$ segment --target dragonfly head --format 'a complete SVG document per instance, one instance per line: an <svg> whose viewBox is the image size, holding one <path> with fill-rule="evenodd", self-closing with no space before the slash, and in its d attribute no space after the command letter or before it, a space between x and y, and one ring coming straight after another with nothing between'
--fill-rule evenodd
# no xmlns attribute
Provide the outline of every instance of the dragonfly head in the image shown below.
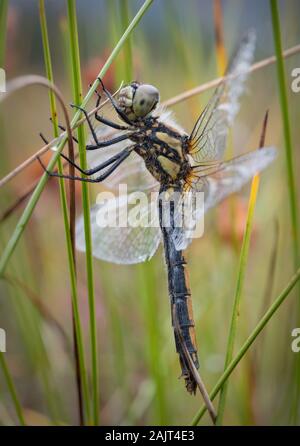
<svg viewBox="0 0 300 446"><path fill-rule="evenodd" d="M140 84L137 82L133 82L121 89L119 94L118 101L121 108L126 114L128 118L134 121L140 118L144 118L150 113L154 110L159 101L159 91L154 86L147 84Z"/></svg>

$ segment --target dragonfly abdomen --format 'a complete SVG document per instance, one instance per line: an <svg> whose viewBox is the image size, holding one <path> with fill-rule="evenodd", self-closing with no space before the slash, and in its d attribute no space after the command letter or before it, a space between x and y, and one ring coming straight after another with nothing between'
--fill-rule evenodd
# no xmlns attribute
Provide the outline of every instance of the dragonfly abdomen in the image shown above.
<svg viewBox="0 0 300 446"><path fill-rule="evenodd" d="M163 203L159 203L161 228L163 236L165 255L168 273L168 284L172 316L172 324L174 332L176 348L179 357L182 375L185 379L187 390L191 393L195 393L197 384L194 378L194 373L187 357L186 349L189 354L193 362L194 366L198 369L199 365L197 353L197 346L194 319L193 316L191 294L189 286L189 281L185 258L182 252L176 249L172 235L174 228L174 216L171 209L170 215L170 227L167 227L162 224Z"/></svg>
<svg viewBox="0 0 300 446"><path fill-rule="evenodd" d="M190 393L194 393L196 389L196 384L184 351L183 341L189 353L196 368L198 369L199 365L197 353L197 346L194 320L192 306L192 299L189 285L188 274L184 257L181 251L176 250L170 236L168 242L169 247L168 252L168 260L167 258L169 277L169 292L171 301L172 317L172 322L174 333L177 352L179 356L182 372L185 379L187 389ZM178 334L178 327L180 332Z"/></svg>

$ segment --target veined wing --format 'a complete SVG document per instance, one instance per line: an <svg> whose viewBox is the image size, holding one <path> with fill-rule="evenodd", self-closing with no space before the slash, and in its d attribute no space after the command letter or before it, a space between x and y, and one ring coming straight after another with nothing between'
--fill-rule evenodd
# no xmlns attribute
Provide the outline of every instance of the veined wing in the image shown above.
<svg viewBox="0 0 300 446"><path fill-rule="evenodd" d="M143 159L133 151L128 158L122 163L120 167L107 178L103 183L107 187L111 189L116 189L120 183L127 184L128 191L135 190L149 190L153 188L158 184L154 178L146 168ZM127 147L134 145L130 140L124 140L126 141L119 142L107 147L87 151L87 160L89 167L93 168L107 160ZM105 126L99 126L96 131L99 141L104 141L124 135L124 131L115 130ZM94 144L94 140L90 139L87 144Z"/></svg>
<svg viewBox="0 0 300 446"><path fill-rule="evenodd" d="M151 194L143 194L140 192L135 192L117 197L111 192L107 193L108 198L104 201L91 208L91 223L92 235L93 255L98 258L107 261L119 264L132 264L142 262L150 259L155 253L161 241L161 233L158 218L157 197L158 193L154 188ZM83 216L77 218L76 227L76 239L77 249L81 251L85 251L85 242Z"/></svg>
<svg viewBox="0 0 300 446"><path fill-rule="evenodd" d="M199 117L190 136L190 153L196 163L211 160L222 159L226 145L228 130L232 123L239 109L239 98L244 90L244 86L253 57L255 46L255 35L254 31L249 31L242 41L226 73L226 78L220 83L211 99Z"/></svg>
<svg viewBox="0 0 300 446"><path fill-rule="evenodd" d="M231 160L214 165L210 167L196 167L194 170L194 177L191 181L191 191L194 197L190 205L192 214L193 222L199 221L207 210L214 206L231 194L237 191L252 178L255 174L264 169L275 159L277 151L272 147L266 147L237 157ZM182 230L177 230L175 242L178 250L186 248L192 240L190 233L183 228ZM200 208L194 205L197 203L196 196L197 192L204 192L204 207ZM181 207L178 207L178 213Z"/></svg>

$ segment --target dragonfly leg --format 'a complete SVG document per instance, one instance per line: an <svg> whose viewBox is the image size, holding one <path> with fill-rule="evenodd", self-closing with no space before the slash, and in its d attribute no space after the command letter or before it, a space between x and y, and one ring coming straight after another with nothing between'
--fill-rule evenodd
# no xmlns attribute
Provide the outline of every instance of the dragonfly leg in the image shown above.
<svg viewBox="0 0 300 446"><path fill-rule="evenodd" d="M101 98L101 96L97 88L96 88L94 92L94 93L97 97L96 105L96 109L100 104ZM89 88L93 87L92 86L91 82L89 85Z"/></svg>
<svg viewBox="0 0 300 446"><path fill-rule="evenodd" d="M86 150L97 150L95 149L106 147L114 144L125 140L130 139L131 134L124 134L126 135L121 135L115 138L113 138L109 140L98 142L97 144L93 145L88 145L86 146Z"/></svg>
<svg viewBox="0 0 300 446"><path fill-rule="evenodd" d="M96 120L110 127L114 128L118 130L128 130L128 128L127 126L123 126L113 122L107 119L102 117L98 114L98 110L96 110L95 115L94 115ZM97 94L96 108L98 109L101 100L101 96L97 89L95 91L96 96Z"/></svg>
<svg viewBox="0 0 300 446"><path fill-rule="evenodd" d="M101 78L98 78L103 90L113 106L115 110L121 119L129 125L132 126L134 126L134 124L120 108L111 94L105 87Z"/></svg>
<svg viewBox="0 0 300 446"><path fill-rule="evenodd" d="M58 122L58 125L59 129L66 132L66 128L60 124ZM75 142L78 144L78 139L74 136L72 136L72 138L74 141ZM49 118L51 122L53 121L51 116L50 118Z"/></svg>
<svg viewBox="0 0 300 446"><path fill-rule="evenodd" d="M83 174L89 176L94 174L105 168L116 161L123 157L124 153L128 153L128 149L127 148L120 152L99 165L93 168L84 170L77 164L68 157L62 153L61 152L61 156Z"/></svg>
<svg viewBox="0 0 300 446"><path fill-rule="evenodd" d="M72 162L71 163L75 167L80 170L84 174L91 175L98 172L112 163L112 166L103 174L96 178L88 178L76 176L66 175L48 171L46 167L38 156L37 159L47 174L52 177L56 177L61 178L84 182L94 183L98 183L106 179L129 155L131 151L126 150L108 160L95 168L88 171L85 171L79 166ZM63 157L70 162L70 160L64 155Z"/></svg>
<svg viewBox="0 0 300 446"><path fill-rule="evenodd" d="M85 117L91 132L95 142L98 145L99 142L95 131L90 119L90 118L87 112L83 107L73 104L71 104L71 107L79 110L83 113Z"/></svg>
<svg viewBox="0 0 300 446"><path fill-rule="evenodd" d="M103 124L104 124L117 130L128 130L128 127L127 127L123 125L116 124L116 123L104 118L98 114L98 110L96 110L95 113L95 117L97 120ZM96 108L98 108L100 104L101 98L101 96L98 90L95 90L95 94L97 95ZM102 90L109 94L110 94L106 89L104 90L105 89ZM102 85L103 87L103 82L101 81L100 81ZM117 106L115 103L114 107ZM132 123L129 124L132 125Z"/></svg>
<svg viewBox="0 0 300 446"><path fill-rule="evenodd" d="M45 144L49 144L49 142L44 135L40 132L39 135ZM58 125L58 126L61 130L65 131L65 128L62 126ZM78 141L73 135L72 138L74 141L74 142L78 143Z"/></svg>
<svg viewBox="0 0 300 446"><path fill-rule="evenodd" d="M104 124L112 128L119 130L129 130L129 128L125 126L120 125L98 115L98 111L96 112L95 113L95 119L103 124Z"/></svg>

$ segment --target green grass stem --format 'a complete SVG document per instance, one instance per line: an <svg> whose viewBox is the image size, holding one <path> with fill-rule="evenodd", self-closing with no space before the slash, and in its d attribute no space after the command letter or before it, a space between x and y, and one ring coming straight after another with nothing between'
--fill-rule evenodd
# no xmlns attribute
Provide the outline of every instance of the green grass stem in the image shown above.
<svg viewBox="0 0 300 446"><path fill-rule="evenodd" d="M79 376L77 376L80 419L81 424L83 424L83 411L81 407L81 387L84 397L84 401L86 413L86 418L89 419L90 415L89 400L88 383L84 355L84 346L82 336L82 331L78 305L78 296L76 276L76 270L73 251L68 214L66 193L63 179L59 179L61 206L64 224L68 258L69 269L71 289L72 308L74 323L74 341L76 352L75 358L78 355L78 372ZM46 75L50 82L54 82L52 65L48 35L45 8L44 0L40 0L39 4L40 16L40 22L42 37L44 56ZM59 135L57 112L55 97L53 91L49 91L50 110L52 118L54 137ZM61 158L58 161L58 171L62 173L62 167Z"/></svg>
<svg viewBox="0 0 300 446"><path fill-rule="evenodd" d="M277 62L276 64L277 68L278 88L284 134L288 189L291 217L293 244L294 268L298 267L300 259L299 219L298 218L297 195L294 171L294 161L289 112L286 86L286 82L284 62L282 50L280 23L278 4L277 0L270 0L270 6L272 22L274 45ZM300 368L300 359L296 356L295 363L295 383L294 402L292 406L292 411L291 416L296 424L300 413L299 405L300 399L300 382L299 378ZM298 302L298 314L300 309L300 299ZM297 289L300 297L300 285ZM298 321L300 319L298 315Z"/></svg>

